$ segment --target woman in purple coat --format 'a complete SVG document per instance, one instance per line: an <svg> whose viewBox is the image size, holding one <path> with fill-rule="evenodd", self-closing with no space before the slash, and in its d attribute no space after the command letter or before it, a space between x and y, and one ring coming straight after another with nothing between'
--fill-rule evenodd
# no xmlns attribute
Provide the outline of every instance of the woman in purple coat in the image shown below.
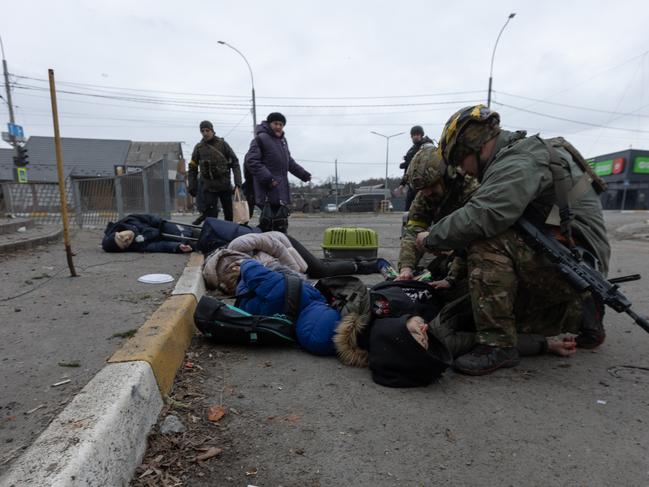
<svg viewBox="0 0 649 487"><path fill-rule="evenodd" d="M311 174L294 161L290 153L284 133L286 118L281 113L273 112L268 115L267 120L256 127L256 134L244 159L245 168L253 175L254 185L255 203L262 211L259 224L263 231L276 230L285 232L288 225L288 206L291 202L288 176L289 172L306 183L311 180Z"/></svg>

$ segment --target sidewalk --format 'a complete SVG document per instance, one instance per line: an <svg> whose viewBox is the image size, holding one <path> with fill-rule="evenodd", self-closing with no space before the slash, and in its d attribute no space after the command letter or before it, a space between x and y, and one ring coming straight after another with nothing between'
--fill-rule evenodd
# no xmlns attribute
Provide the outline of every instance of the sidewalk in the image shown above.
<svg viewBox="0 0 649 487"><path fill-rule="evenodd" d="M138 276L150 273L168 273L178 279L189 257L183 254L139 254L135 253L107 254L100 247L102 232L98 230L75 231L71 239L75 266L79 277L70 278L62 241L22 251L1 253L2 281L0 288L0 457L0 475L5 472L13 460L46 428L49 423L104 365L106 360L134 330L138 329L174 288L175 282L159 285L137 283Z"/></svg>

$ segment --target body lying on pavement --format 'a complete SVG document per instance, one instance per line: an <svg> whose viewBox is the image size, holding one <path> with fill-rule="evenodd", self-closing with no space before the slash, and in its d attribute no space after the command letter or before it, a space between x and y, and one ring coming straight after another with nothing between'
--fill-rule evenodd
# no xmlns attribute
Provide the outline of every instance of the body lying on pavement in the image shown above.
<svg viewBox="0 0 649 487"><path fill-rule="evenodd" d="M166 235L181 237L196 237L196 232L192 228L165 221L155 215L145 214L132 214L115 223L108 223L102 241L102 249L107 252L152 252L185 253L194 251L192 245L182 242Z"/></svg>

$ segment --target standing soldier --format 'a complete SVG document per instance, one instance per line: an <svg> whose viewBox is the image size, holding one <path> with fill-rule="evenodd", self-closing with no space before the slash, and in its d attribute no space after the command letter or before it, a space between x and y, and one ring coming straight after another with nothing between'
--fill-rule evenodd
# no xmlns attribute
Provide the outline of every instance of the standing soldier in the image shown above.
<svg viewBox="0 0 649 487"><path fill-rule="evenodd" d="M411 205L417 192L407 180L407 173L409 165L417 152L427 144L433 145L433 141L425 135L424 130L421 126L417 125L411 128L410 133L413 144L404 157L402 162L399 167L400 169L404 169L404 175L400 184L400 189L402 190L407 189L405 207L405 211L409 211Z"/></svg>
<svg viewBox="0 0 649 487"><path fill-rule="evenodd" d="M215 136L213 126L210 121L202 121L199 127L203 139L194 147L188 171L188 190L191 195L197 198L201 215L194 224L198 224L207 217L218 218L218 200L220 200L225 220L232 221L233 217L232 195L233 191L231 183L230 170L234 175L234 183L237 188L241 188L242 183L241 172L238 160L233 150L223 138Z"/></svg>
<svg viewBox="0 0 649 487"><path fill-rule="evenodd" d="M528 245L513 225L523 216L570 244L572 240L596 258L603 275L607 275L610 253L599 196L600 182L581 155L562 138L543 140L537 135L528 138L525 131L511 132L500 129L500 115L483 105L466 107L452 115L443 129L440 146L444 161L479 179L480 186L466 204L417 236L417 244L422 248L434 251L468 248L469 289L476 332L476 347L455 361L454 366L460 372L475 375L487 374L501 367L511 367L520 363L517 347L518 333L534 333L551 336L567 332L577 334L577 347L593 348L604 342L603 307L588 291L580 293L569 285L555 265Z"/></svg>

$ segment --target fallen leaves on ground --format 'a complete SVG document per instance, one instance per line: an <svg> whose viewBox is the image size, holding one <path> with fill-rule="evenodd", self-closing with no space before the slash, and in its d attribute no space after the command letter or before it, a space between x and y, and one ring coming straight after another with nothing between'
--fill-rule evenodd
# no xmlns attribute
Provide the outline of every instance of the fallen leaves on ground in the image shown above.
<svg viewBox="0 0 649 487"><path fill-rule="evenodd" d="M199 448L198 450L204 452L196 456L195 461L198 462L204 461L219 455L224 451L220 448L214 447L210 447L208 448Z"/></svg>
<svg viewBox="0 0 649 487"><path fill-rule="evenodd" d="M208 410L208 420L212 422L218 422L224 417L226 413L225 408L221 405L211 405Z"/></svg>
<svg viewBox="0 0 649 487"><path fill-rule="evenodd" d="M160 414L160 419L172 412L180 418L187 427L187 431L181 434L169 435L160 434L156 426L148 439L148 448L142 463L137 469L131 483L131 487L178 487L187 485L192 476L191 470L198 469L202 473L208 474L214 468L219 468L218 457L230 447L221 443L221 425L206 418L205 409L207 405L203 402L205 398L199 391L201 390L200 381L204 380L203 368L196 363L200 357L195 353L186 357L184 364L191 360L193 367L182 367L176 378L173 390L165 400L165 405ZM219 404L222 418L225 413L225 408Z"/></svg>

